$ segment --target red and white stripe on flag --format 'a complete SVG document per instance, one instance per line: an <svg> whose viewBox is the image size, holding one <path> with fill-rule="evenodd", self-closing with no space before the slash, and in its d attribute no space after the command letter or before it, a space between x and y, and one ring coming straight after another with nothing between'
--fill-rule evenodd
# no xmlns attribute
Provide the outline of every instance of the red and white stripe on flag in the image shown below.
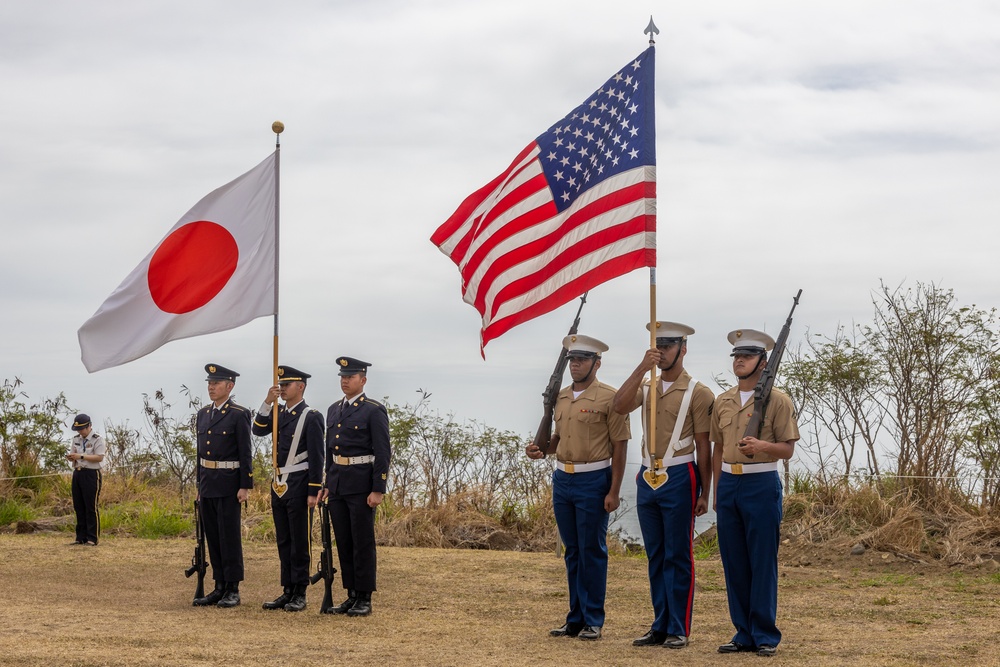
<svg viewBox="0 0 1000 667"><path fill-rule="evenodd" d="M278 154L273 153L253 169L207 195L189 210L78 331L83 363L90 372L120 365L147 355L169 341L231 329L275 312L275 161Z"/></svg>
<svg viewBox="0 0 1000 667"><path fill-rule="evenodd" d="M623 68L583 103L528 145L500 175L465 199L452 216L430 238L459 267L463 299L482 315L481 347L518 324L551 311L603 282L645 266L655 266L655 136L653 86L653 46Z"/></svg>

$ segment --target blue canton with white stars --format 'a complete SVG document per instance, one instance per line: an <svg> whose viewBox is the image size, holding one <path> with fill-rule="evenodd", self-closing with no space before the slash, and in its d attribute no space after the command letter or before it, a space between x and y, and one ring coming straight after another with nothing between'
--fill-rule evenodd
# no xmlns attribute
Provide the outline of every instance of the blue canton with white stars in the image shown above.
<svg viewBox="0 0 1000 667"><path fill-rule="evenodd" d="M582 104L536 139L540 152L538 157L559 213L568 208L579 195L608 178L624 171L647 165L655 165L654 97L653 92L654 70L654 48L650 47L644 53L621 69Z"/></svg>

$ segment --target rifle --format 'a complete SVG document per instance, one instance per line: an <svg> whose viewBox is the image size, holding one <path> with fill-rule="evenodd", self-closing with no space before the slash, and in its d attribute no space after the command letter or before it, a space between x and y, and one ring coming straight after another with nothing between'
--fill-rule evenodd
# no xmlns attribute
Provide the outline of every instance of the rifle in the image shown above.
<svg viewBox="0 0 1000 667"><path fill-rule="evenodd" d="M803 290L799 289L794 299L793 306L773 348L771 354L754 390L754 410L745 430L744 437L750 437L759 438L777 371L782 359L792 321L792 317ZM754 455L747 455L750 459Z"/></svg>
<svg viewBox="0 0 1000 667"><path fill-rule="evenodd" d="M205 537L203 528L199 502L196 498L194 502L195 518L196 544L190 567L185 571L185 575L188 579L194 574L198 575L195 595L195 599L204 597L204 581L207 569L205 542Z"/></svg>
<svg viewBox="0 0 1000 667"><path fill-rule="evenodd" d="M320 610L321 614L329 613L330 609L334 607L332 596L332 587L334 575L338 570L332 565L333 551L330 516L327 503L324 499L320 504L321 532L323 549L321 553L317 572L310 577L310 583L315 585L320 579L324 579L324 595Z"/></svg>
<svg viewBox="0 0 1000 667"><path fill-rule="evenodd" d="M563 345L560 351L554 370L543 393L543 415L535 435L533 442L543 454L547 454L551 439L552 424L555 406L563 376L568 363L567 350ZM588 292L580 297L581 302L577 314L567 335L573 335L577 333L583 306L586 302Z"/></svg>

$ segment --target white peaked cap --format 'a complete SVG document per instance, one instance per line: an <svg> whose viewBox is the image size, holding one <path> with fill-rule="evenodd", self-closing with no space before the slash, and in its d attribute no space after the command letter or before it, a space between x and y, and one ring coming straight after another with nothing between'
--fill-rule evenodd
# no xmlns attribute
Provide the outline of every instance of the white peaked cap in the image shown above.
<svg viewBox="0 0 1000 667"><path fill-rule="evenodd" d="M734 347L733 351L744 351L753 352L756 348L756 351L767 351L772 349L775 343L774 339L769 335L760 331L749 329L740 329L729 332L728 339Z"/></svg>
<svg viewBox="0 0 1000 667"><path fill-rule="evenodd" d="M684 324L675 322L661 321L655 322L656 330L656 339L665 338L673 338L686 339L687 336L695 333L695 329ZM646 324L647 330L650 330L650 324Z"/></svg>
<svg viewBox="0 0 1000 667"><path fill-rule="evenodd" d="M610 348L607 345L595 338L585 335L576 334L565 336L562 342L563 346L569 352L569 356L599 356Z"/></svg>

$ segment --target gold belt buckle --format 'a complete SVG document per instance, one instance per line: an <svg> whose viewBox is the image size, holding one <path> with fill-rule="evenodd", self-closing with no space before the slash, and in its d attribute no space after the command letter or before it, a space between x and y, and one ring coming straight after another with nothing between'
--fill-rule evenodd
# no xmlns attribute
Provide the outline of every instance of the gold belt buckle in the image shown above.
<svg viewBox="0 0 1000 667"><path fill-rule="evenodd" d="M743 463L736 463L731 465L731 473L737 475L743 475Z"/></svg>
<svg viewBox="0 0 1000 667"><path fill-rule="evenodd" d="M349 458L338 455L336 457L336 463L340 465L349 465Z"/></svg>
<svg viewBox="0 0 1000 667"><path fill-rule="evenodd" d="M574 464L571 462L566 462L562 465L564 465L564 472L571 474L575 472Z"/></svg>

